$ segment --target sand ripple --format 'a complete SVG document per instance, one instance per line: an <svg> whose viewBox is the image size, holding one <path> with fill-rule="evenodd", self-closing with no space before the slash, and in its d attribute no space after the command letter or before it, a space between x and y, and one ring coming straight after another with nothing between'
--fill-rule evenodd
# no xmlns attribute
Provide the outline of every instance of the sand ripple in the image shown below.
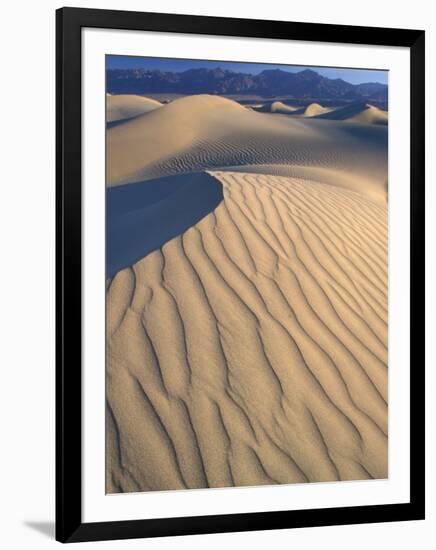
<svg viewBox="0 0 436 550"><path fill-rule="evenodd" d="M270 174L219 171L208 172L223 185L224 199L217 208L192 227L114 277L107 292L107 492L139 491L382 478L387 477L387 207L362 193L320 181L320 171L294 177ZM249 142L240 154L248 157L255 144ZM277 141L266 156L272 157L282 145ZM218 143L213 153L219 157L225 145ZM190 167L181 154L176 161ZM201 142L196 150L196 159L201 158ZM163 108L146 115L151 118Z"/></svg>

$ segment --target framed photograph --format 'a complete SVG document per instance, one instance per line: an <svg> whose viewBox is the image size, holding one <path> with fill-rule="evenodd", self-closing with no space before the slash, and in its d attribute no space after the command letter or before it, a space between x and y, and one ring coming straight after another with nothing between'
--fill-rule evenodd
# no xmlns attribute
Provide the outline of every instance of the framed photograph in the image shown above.
<svg viewBox="0 0 436 550"><path fill-rule="evenodd" d="M67 542L424 519L424 31L65 8L57 11L57 540Z"/></svg>

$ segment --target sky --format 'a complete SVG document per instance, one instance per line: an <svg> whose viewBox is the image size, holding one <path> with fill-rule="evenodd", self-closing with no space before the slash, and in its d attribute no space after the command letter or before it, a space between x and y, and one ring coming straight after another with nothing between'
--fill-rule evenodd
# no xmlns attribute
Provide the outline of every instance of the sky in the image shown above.
<svg viewBox="0 0 436 550"><path fill-rule="evenodd" d="M299 72L306 69L310 69L314 70L323 76L334 79L340 78L350 83L355 84L370 82L379 82L384 84L388 84L388 71L365 69L357 69L326 67L291 65L286 65L246 63L223 61L192 60L184 59L160 58L127 56L107 56L107 69L123 69L142 68L152 70L159 70L173 72L180 72L194 68L208 68L210 69L219 67L236 72L240 72L253 74L257 74L266 69L279 69L291 72Z"/></svg>

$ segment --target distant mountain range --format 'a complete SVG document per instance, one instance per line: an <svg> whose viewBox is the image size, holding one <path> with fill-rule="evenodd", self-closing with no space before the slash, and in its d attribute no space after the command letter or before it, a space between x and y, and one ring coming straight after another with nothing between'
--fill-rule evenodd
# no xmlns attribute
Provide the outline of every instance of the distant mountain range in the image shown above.
<svg viewBox="0 0 436 550"><path fill-rule="evenodd" d="M158 70L134 69L113 69L107 71L107 92L115 94L126 93L137 94L160 93L195 94L201 93L227 95L236 94L250 94L268 97L287 96L299 99L308 98L314 98L334 100L358 100L364 98L368 100L386 102L388 98L388 86L380 83L365 83L354 85L341 79L332 79L322 76L315 71L308 69L295 73L285 71L277 69L265 70L258 74L239 73L219 68L213 69L200 68L187 70L183 72L165 72Z"/></svg>

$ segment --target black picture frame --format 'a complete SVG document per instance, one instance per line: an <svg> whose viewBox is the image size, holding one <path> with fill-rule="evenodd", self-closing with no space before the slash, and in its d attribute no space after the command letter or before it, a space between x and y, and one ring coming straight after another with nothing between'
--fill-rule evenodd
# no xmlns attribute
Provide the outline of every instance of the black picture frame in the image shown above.
<svg viewBox="0 0 436 550"><path fill-rule="evenodd" d="M270 21L70 8L61 8L56 12L56 87L57 132L56 173L57 183L56 340L57 344L56 419L56 540L63 542L88 541L319 526L401 521L425 519L424 390L424 138L425 83L424 66L425 31L413 30ZM88 523L82 523L82 431L81 427L82 299L82 272L81 103L81 31L84 27L263 38L405 47L410 49L411 69L410 91L411 95L410 173L411 205L411 314L410 399L411 408L410 503L392 504L271 512Z"/></svg>

